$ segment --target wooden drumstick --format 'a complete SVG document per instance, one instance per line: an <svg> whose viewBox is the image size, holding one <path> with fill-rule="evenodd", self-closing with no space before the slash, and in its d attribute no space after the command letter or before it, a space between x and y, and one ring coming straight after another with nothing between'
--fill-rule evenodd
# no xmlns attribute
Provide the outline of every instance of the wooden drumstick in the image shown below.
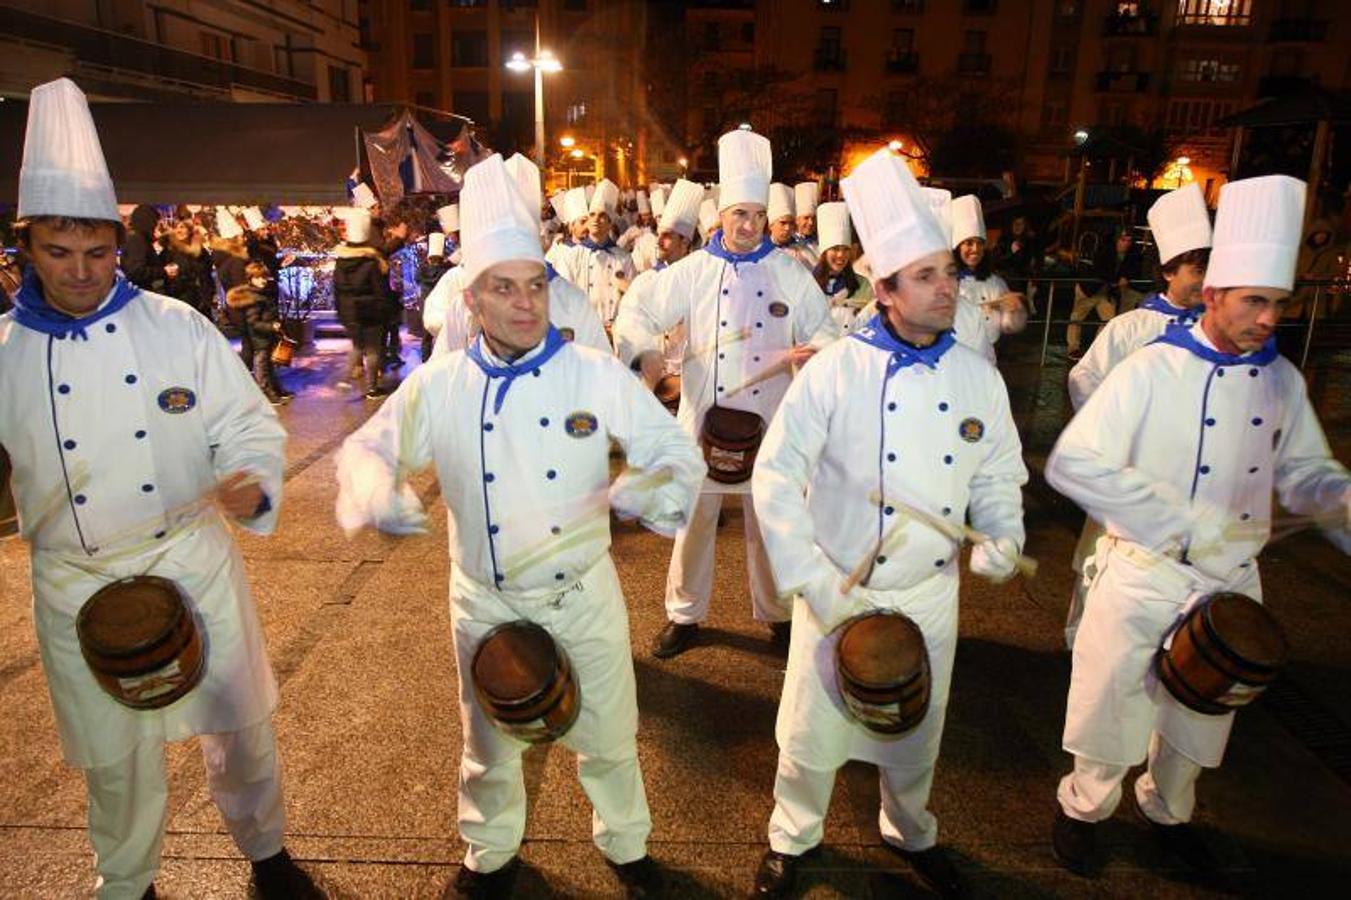
<svg viewBox="0 0 1351 900"><path fill-rule="evenodd" d="M724 397L728 397L766 381L784 374L790 374L792 369L791 359L786 356L773 365L766 368L740 385L724 393Z"/></svg>
<svg viewBox="0 0 1351 900"><path fill-rule="evenodd" d="M965 542L977 544L991 540L990 536L964 523L955 522L895 499L884 501L877 492L873 491L869 496L869 500L877 505L892 505L905 514L929 526L958 544ZM1020 554L1014 558L1015 570L1029 579L1036 576L1038 564L1035 559Z"/></svg>

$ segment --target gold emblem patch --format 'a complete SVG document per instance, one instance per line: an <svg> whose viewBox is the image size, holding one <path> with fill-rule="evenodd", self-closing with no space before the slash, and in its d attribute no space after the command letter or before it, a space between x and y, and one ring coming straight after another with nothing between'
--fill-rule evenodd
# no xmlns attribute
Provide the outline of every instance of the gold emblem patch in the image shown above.
<svg viewBox="0 0 1351 900"><path fill-rule="evenodd" d="M983 436L985 428L983 422L979 419L972 416L961 421L959 425L959 435L961 439L969 443L975 443L981 440Z"/></svg>

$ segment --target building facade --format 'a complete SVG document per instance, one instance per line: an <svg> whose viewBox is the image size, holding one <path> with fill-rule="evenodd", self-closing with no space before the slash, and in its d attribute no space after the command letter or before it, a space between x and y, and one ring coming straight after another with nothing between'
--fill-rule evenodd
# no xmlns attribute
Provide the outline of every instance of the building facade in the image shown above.
<svg viewBox="0 0 1351 900"><path fill-rule="evenodd" d="M0 0L0 96L24 97L34 85L62 76L72 77L89 94L98 99L154 100L354 102L360 100L366 58L358 45L357 0L272 0L266 4L239 0L87 0Z"/></svg>

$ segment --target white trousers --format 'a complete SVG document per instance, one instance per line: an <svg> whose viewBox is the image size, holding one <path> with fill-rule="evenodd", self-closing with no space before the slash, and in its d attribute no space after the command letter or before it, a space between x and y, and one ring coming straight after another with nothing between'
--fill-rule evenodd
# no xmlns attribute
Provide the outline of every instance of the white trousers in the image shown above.
<svg viewBox="0 0 1351 900"><path fill-rule="evenodd" d="M813 769L805 766L780 752L774 790L775 806L770 819L768 833L770 847L776 852L798 856L819 845L823 839L823 827L837 771ZM908 851L916 852L932 848L937 842L937 821L927 807L934 776L934 766L878 767L880 800L879 825L882 837L887 843Z"/></svg>
<svg viewBox="0 0 1351 900"><path fill-rule="evenodd" d="M687 526L676 532L667 583L665 604L669 621L681 624L699 623L707 618L712 593L718 516L725 494L706 492L700 495ZM748 492L742 498L747 563L754 620L765 622L785 622L791 619L791 602L780 602L754 510L752 497Z"/></svg>
<svg viewBox="0 0 1351 900"><path fill-rule="evenodd" d="M459 780L458 825L462 839L469 845L464 864L476 872L489 873L504 867L517 853L523 839L526 819L526 795L522 767L521 747L514 755L489 765L463 754ZM593 807L592 826L594 842L606 858L616 864L629 863L644 857L652 823L634 743L615 754L604 758L578 754L578 772L581 785Z"/></svg>
<svg viewBox="0 0 1351 900"><path fill-rule="evenodd" d="M1156 732L1151 734L1146 771L1135 782L1137 804L1148 819L1162 825L1174 825L1190 822L1195 806L1195 784L1203 767L1171 746ZM1099 822L1111 817L1121 800L1122 782L1130 767L1110 764L1076 756L1074 768L1059 784L1057 798L1067 816L1084 822Z"/></svg>
<svg viewBox="0 0 1351 900"><path fill-rule="evenodd" d="M103 900L139 900L158 870L164 833L168 790L165 772L163 740L148 740L140 742L128 756L114 764L84 770L87 788L89 832L99 875L96 895ZM208 790L237 846L248 859L255 861L268 858L283 849L284 810L272 728L267 720L257 725L232 733L200 735Z"/></svg>

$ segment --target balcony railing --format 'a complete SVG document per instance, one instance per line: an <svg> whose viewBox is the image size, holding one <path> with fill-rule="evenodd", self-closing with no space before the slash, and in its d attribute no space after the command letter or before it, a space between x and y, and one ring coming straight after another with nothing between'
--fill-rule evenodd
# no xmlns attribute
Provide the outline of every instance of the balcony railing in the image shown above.
<svg viewBox="0 0 1351 900"><path fill-rule="evenodd" d="M1104 18L1103 35L1108 36L1128 37L1133 36L1154 36L1157 32L1157 16L1152 13L1141 13L1136 15L1111 14Z"/></svg>
<svg viewBox="0 0 1351 900"><path fill-rule="evenodd" d="M1327 20L1318 20L1299 18L1278 18L1271 22L1268 38L1268 42L1321 42L1325 40L1328 24Z"/></svg>
<svg viewBox="0 0 1351 900"><path fill-rule="evenodd" d="M5 6L0 8L0 32L10 37L63 48L72 54L82 63L107 69L125 71L166 81L227 91L236 86L304 100L318 100L318 91L315 85L209 57L173 49L135 38L43 16Z"/></svg>
<svg viewBox="0 0 1351 900"><path fill-rule="evenodd" d="M1122 93L1142 93L1148 90L1151 79L1151 73L1136 72L1104 71L1097 73L1095 90L1099 92Z"/></svg>
<svg viewBox="0 0 1351 900"><path fill-rule="evenodd" d="M889 74L915 74L918 70L918 53L914 51L903 52L890 51L885 60L885 71Z"/></svg>
<svg viewBox="0 0 1351 900"><path fill-rule="evenodd" d="M958 73L964 75L988 75L990 70L991 56L987 53L963 53L958 56Z"/></svg>
<svg viewBox="0 0 1351 900"><path fill-rule="evenodd" d="M843 72L846 67L846 53L844 49L836 47L825 48L820 46L814 52L814 69L818 71L832 71Z"/></svg>

